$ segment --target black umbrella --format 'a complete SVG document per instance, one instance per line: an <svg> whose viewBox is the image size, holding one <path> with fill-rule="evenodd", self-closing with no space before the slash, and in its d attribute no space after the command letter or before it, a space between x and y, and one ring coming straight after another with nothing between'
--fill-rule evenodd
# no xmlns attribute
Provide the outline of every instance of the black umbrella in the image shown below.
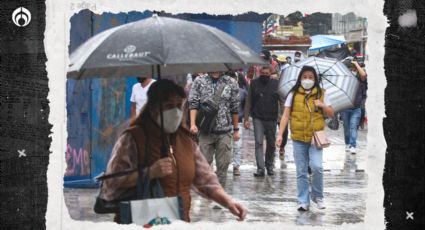
<svg viewBox="0 0 425 230"><path fill-rule="evenodd" d="M339 61L341 61L350 56L351 56L351 53L346 45L343 44L340 48L337 48L333 47L321 50L316 56L316 57L327 58L334 58L338 60Z"/></svg>
<svg viewBox="0 0 425 230"><path fill-rule="evenodd" d="M70 55L70 62L68 73L69 78L83 79L95 77L153 76L155 72L160 80L161 74L169 76L189 73L234 70L245 66L254 64L267 65L255 52L233 37L213 27L198 23L154 15L150 18L130 23L107 30L93 37L83 44ZM161 149L162 156L166 156L168 151L166 147L163 132L163 116L161 111L161 130L163 142ZM162 104L160 100L160 108L162 112Z"/></svg>
<svg viewBox="0 0 425 230"><path fill-rule="evenodd" d="M154 74L151 66L155 66L158 75L170 76L174 75L199 72L222 71L237 69L253 64L265 64L257 54L238 40L218 29L203 24L154 15L150 18L130 23L107 30L91 38L70 55L70 63L67 77L81 79L99 76L104 77L123 77L141 75L150 76Z"/></svg>

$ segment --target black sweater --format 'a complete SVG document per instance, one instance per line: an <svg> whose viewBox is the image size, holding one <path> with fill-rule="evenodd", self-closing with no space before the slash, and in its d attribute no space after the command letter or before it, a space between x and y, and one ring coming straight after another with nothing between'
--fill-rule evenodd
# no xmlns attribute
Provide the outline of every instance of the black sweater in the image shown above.
<svg viewBox="0 0 425 230"><path fill-rule="evenodd" d="M266 121L276 121L278 116L278 108L279 96L277 93L279 82L275 79L269 79L267 83L262 82L260 78L252 80L249 90L248 95L248 99L246 103L245 114L245 119L248 119L248 113L250 113L253 118L255 118Z"/></svg>

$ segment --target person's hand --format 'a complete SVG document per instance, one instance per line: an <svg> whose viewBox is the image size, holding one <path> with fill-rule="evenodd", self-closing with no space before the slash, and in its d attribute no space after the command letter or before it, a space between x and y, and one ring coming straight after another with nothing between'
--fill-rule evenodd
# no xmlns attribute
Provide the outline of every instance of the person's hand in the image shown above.
<svg viewBox="0 0 425 230"><path fill-rule="evenodd" d="M151 166L149 168L149 175L150 179L161 178L169 175L172 174L172 160L170 157L166 157L158 160Z"/></svg>
<svg viewBox="0 0 425 230"><path fill-rule="evenodd" d="M357 70L358 69L361 68L357 61L356 60L352 60L351 62L354 66Z"/></svg>
<svg viewBox="0 0 425 230"><path fill-rule="evenodd" d="M246 120L245 119L244 124L245 129L249 129L250 128L250 124L248 120Z"/></svg>
<svg viewBox="0 0 425 230"><path fill-rule="evenodd" d="M193 134L197 134L199 131L196 125L191 125L190 130L191 133Z"/></svg>
<svg viewBox="0 0 425 230"><path fill-rule="evenodd" d="M238 221L243 221L245 219L247 212L247 211L241 204L233 202L231 202L228 206L229 211L234 215L238 217Z"/></svg>
<svg viewBox="0 0 425 230"><path fill-rule="evenodd" d="M278 135L278 137L276 139L276 147L279 148L280 148L282 141L282 135Z"/></svg>
<svg viewBox="0 0 425 230"><path fill-rule="evenodd" d="M324 108L322 107L324 107L324 103L318 99L317 99L313 101L316 107Z"/></svg>
<svg viewBox="0 0 425 230"><path fill-rule="evenodd" d="M240 135L239 131L234 131L233 135L233 139L235 142L239 140L240 139Z"/></svg>

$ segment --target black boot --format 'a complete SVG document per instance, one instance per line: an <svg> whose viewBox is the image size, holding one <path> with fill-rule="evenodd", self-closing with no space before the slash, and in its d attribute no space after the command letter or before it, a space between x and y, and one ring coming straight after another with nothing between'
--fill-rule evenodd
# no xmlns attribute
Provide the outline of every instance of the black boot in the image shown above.
<svg viewBox="0 0 425 230"><path fill-rule="evenodd" d="M255 177L264 177L265 176L264 169L257 169L257 172L253 173Z"/></svg>
<svg viewBox="0 0 425 230"><path fill-rule="evenodd" d="M267 168L267 175L272 176L275 174L273 168Z"/></svg>

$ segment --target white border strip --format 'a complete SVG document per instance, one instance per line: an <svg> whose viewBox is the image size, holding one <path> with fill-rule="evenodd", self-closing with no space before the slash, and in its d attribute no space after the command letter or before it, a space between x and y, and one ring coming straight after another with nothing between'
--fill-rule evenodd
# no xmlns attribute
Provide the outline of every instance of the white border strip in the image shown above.
<svg viewBox="0 0 425 230"><path fill-rule="evenodd" d="M383 191L382 178L385 159L386 144L384 139L382 123L384 116L384 91L386 84L383 67L384 47L384 33L387 26L387 20L383 14L383 1L351 0L340 1L328 0L252 0L248 2L244 0L227 1L223 0L205 0L201 1L189 0L150 0L146 1L122 0L118 2L114 0L84 1L71 0L67 2L51 0L46 0L46 13L45 48L48 60L46 64L49 80L49 90L50 111L49 122L53 124L50 162L47 175L48 185L48 201L46 217L46 223L47 229L128 229L140 229L139 225L117 225L113 223L98 223L72 220L65 205L63 195L63 176L65 169L65 156L67 135L66 130L66 68L69 64L68 51L70 24L69 18L83 8L88 8L98 14L105 12L117 13L122 12L154 10L163 10L170 13L240 14L252 11L259 13L274 13L286 15L298 10L307 13L319 12L328 13L346 13L351 12L368 19L368 36L367 51L369 58L367 65L369 86L367 106L369 123L368 142L368 165L367 169L368 181L365 223L356 224L344 224L334 229L384 229ZM325 229L320 227L297 226L281 223L250 223L244 222L219 224L211 223L177 224L161 227L161 229L216 229L218 224L222 229L256 229L260 228L275 229L299 229Z"/></svg>

